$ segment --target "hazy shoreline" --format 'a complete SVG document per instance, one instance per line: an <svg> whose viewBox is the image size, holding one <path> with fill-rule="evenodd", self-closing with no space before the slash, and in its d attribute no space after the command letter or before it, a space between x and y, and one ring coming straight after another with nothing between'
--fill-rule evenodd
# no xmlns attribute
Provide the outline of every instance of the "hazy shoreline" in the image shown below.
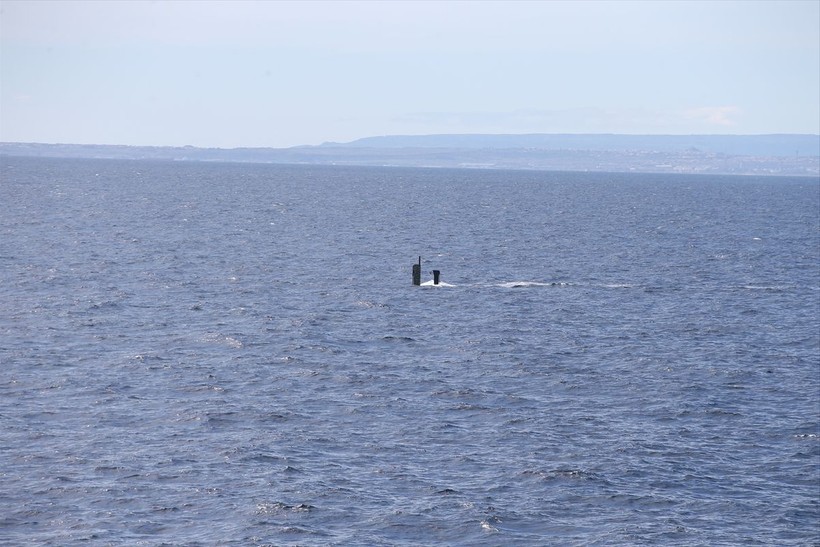
<svg viewBox="0 0 820 547"><path fill-rule="evenodd" d="M0 143L0 156L119 159L148 159L182 161L215 161L261 163L369 166L425 167L566 171L672 173L798 176L820 176L820 135L597 135L534 134L530 135L443 135L370 137L346 143L327 143L316 146L300 146L289 148L219 148L34 143Z"/></svg>

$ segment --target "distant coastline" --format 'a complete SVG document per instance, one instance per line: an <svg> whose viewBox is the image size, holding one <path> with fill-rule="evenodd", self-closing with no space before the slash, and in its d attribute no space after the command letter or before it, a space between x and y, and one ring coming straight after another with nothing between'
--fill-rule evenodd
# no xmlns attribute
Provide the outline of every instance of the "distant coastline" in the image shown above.
<svg viewBox="0 0 820 547"><path fill-rule="evenodd" d="M820 135L625 135L603 134L549 134L503 135L457 134L453 135L391 136L369 137L346 143L326 143L316 146L300 146L289 148L216 148L24 143L0 143L0 156L70 158L137 159L331 165L506 169L574 171L716 174L793 176L820 176Z"/></svg>

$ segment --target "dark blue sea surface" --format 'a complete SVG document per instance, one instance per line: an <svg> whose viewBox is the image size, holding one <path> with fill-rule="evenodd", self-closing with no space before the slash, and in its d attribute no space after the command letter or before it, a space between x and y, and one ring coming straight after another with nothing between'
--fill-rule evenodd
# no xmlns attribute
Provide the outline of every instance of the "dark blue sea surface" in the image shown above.
<svg viewBox="0 0 820 547"><path fill-rule="evenodd" d="M729 177L335 167L4 158L0 167L0 544L35 545L808 545L820 543L820 182L817 178ZM412 286L411 267L421 255L424 281L438 268L448 286Z"/></svg>

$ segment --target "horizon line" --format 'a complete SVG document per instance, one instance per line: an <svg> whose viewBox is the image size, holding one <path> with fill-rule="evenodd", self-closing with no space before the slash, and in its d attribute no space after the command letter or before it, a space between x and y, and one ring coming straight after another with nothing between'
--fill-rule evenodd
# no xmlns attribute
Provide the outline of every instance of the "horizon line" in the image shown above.
<svg viewBox="0 0 820 547"><path fill-rule="evenodd" d="M33 145L56 146L97 146L159 148L177 148L223 150L258 149L287 150L297 148L321 147L328 145L342 146L369 139L396 138L450 137L517 137L540 136L565 136L569 137L584 136L629 137L651 137L655 138L674 137L776 137L788 136L815 137L820 138L820 133L750 133L746 134L728 133L618 133L609 132L589 133L569 133L565 132L549 133L530 132L528 133L433 133L411 134L387 134L366 136L347 141L324 141L319 144L299 144L286 147L265 146L261 145L251 146L233 146L229 147L196 145L146 144L119 144L92 142L54 142L32 141L0 141L0 145Z"/></svg>

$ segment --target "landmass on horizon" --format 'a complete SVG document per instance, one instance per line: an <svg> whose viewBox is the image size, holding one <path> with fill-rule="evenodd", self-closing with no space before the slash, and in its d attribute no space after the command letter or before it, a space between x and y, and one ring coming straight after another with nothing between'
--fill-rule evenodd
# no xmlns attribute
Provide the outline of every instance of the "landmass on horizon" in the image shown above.
<svg viewBox="0 0 820 547"><path fill-rule="evenodd" d="M621 172L820 176L820 135L805 134L733 135L635 135L613 134L435 134L431 135L396 135L367 137L345 143L328 143L287 148L216 148L74 144L0 143L0 156L207 161L331 165L460 168Z"/></svg>

